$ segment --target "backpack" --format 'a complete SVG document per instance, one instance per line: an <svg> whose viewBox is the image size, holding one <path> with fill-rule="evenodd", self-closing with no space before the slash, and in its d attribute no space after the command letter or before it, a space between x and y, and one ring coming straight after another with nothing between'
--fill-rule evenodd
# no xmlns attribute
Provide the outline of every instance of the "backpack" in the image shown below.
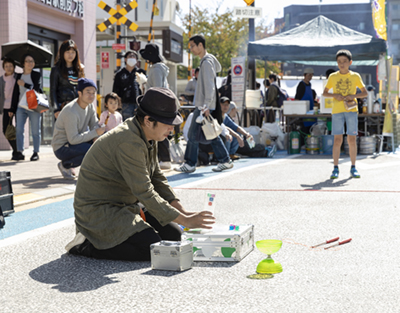
<svg viewBox="0 0 400 313"><path fill-rule="evenodd" d="M283 89L278 86L274 85L271 86L276 86L274 87L278 88L278 95L276 99L277 104L279 108L282 107L284 101L286 101L289 97L287 91Z"/></svg>

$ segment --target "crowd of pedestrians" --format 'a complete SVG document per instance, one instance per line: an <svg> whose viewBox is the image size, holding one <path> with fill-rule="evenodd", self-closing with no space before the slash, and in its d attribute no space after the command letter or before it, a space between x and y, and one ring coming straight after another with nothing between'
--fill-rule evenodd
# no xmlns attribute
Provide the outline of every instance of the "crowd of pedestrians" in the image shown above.
<svg viewBox="0 0 400 313"><path fill-rule="evenodd" d="M77 179L76 168L80 166L85 155L96 139L115 128L126 120L134 117L138 110L138 103L151 88L169 89L168 81L169 69L161 55L157 44L149 43L139 53L149 66L147 72L138 66L139 55L136 51L127 51L124 56L126 65L117 72L114 78L113 92L105 96L105 111L98 118L94 104L97 86L92 80L85 78L84 67L80 60L78 47L73 40L66 40L61 44L50 74L50 104L54 109L55 122L52 143L55 156L60 160L58 168L65 179ZM188 40L192 54L200 58L200 66L196 68L194 77L188 82L185 92L182 96L188 101L192 102L195 108L187 121L185 137L187 143L183 163L173 169L178 172L193 173L201 163L208 164L210 154L217 166L211 170L218 172L230 169L234 166L233 161L239 158L237 153L250 155L248 147L253 139L251 134L239 126L235 103L231 101L232 92L231 87L232 78L230 71L219 89L216 84L216 76L221 70L221 66L216 57L207 52L205 38L201 35L195 35ZM33 143L33 153L29 161L38 161L41 137L41 113L28 109L26 92L33 89L38 93L43 93L41 84L42 78L40 72L34 70L35 62L33 54L27 53L17 62L22 68L22 73L15 73L16 63L12 58L4 58L2 64L4 74L0 78L0 112L3 122L3 131L12 149L12 160L19 161L24 160L25 126L29 118ZM356 117L349 118L353 110L346 107L356 96L352 89L341 88L346 94L331 93L325 88L323 96L333 99L334 107L332 121L335 138L333 155L335 167L331 176L332 180L338 177L338 152L342 143L343 124L347 124L350 155L352 163L352 177L361 177L355 168L356 150L355 144L356 124ZM351 52L342 50L336 55L339 71L330 74L327 86L335 89L343 81L349 82L361 91L356 98L363 98L366 93L364 85L358 75L348 69L352 61ZM279 96L282 92L278 75L272 73L264 82L265 94L260 90L263 105L267 107L279 107ZM316 94L311 87L311 81L314 72L312 68L305 68L304 78L297 87L295 99L310 101L310 108L314 106ZM198 134L201 133L201 119L212 115L222 126L222 134L206 143L200 141ZM157 142L158 166L162 169L171 169L170 143L172 132L163 139ZM266 121L271 123L275 121L274 110L268 110ZM15 133L9 132L9 126L14 124L15 119ZM304 120L304 127L309 126L308 122ZM343 115L342 120L338 120L339 115Z"/></svg>
<svg viewBox="0 0 400 313"><path fill-rule="evenodd" d="M78 48L73 40L66 40L61 45L50 75L50 103L53 107L55 120L52 145L55 156L60 160L57 166L65 179L77 179L76 168L80 167L74 202L76 229L76 236L66 247L68 253L102 259L133 260L150 260L150 244L163 240L180 240L181 230L176 223L191 228L210 228L214 221L211 212L190 212L183 208L161 170L171 168L170 143L172 131L184 121L179 111L180 104L175 94L169 89L168 80L169 70L156 44L149 43L139 54L149 65L147 72L138 67L138 53L131 50L125 53L125 67L119 70L114 77L113 91L105 96L104 112L98 118L95 105L97 87L94 81L85 77L84 68L80 61ZM205 152L205 165L209 160L208 156L212 155L216 166L211 170L219 172L233 168L233 161L239 158L237 152L251 156L271 157L275 151L261 147L261 151L252 150L253 136L238 124L235 102L231 102L231 74L227 76L221 88L217 89L216 78L221 69L221 65L215 56L207 52L205 36L195 35L188 40L192 54L200 58L200 64L188 86L185 97L196 107L187 120L184 131L187 143L183 163L173 169L178 172L194 173ZM28 109L26 93L32 89L42 94L41 75L35 70L35 58L30 54L25 54L20 62L23 72L15 74L16 63L11 59L4 59L2 64L5 74L0 77L0 112L3 116L3 134L16 116L16 136L7 138L12 148L12 160L24 161L24 126L29 118L34 149L30 161L39 160L41 113ZM338 160L346 123L352 165L351 174L355 179L361 177L355 167L356 156L357 112L349 105L357 98L365 97L367 93L359 75L349 70L352 60L351 52L342 49L336 55L339 71L330 75L323 96L333 98L332 132L335 136L333 151L334 169L330 179L339 177ZM272 73L264 83L266 94L259 92L265 106L278 107L278 96L281 92L278 76ZM202 120L212 116L221 126L221 134L205 144L199 138ZM308 67L304 72L304 79L297 88L296 99L314 101L315 95L311 89L312 69ZM271 121L276 117L268 115L266 120ZM356 88L360 89L361 93L356 94Z"/></svg>
<svg viewBox="0 0 400 313"><path fill-rule="evenodd" d="M112 92L105 96L105 109L98 118L94 103L97 90L96 83L85 77L84 66L80 60L78 47L73 40L67 40L61 43L50 74L50 83L49 104L53 108L55 121L52 142L54 154L59 159L58 168L65 179L77 179L77 170L80 166L87 152L97 138L116 127L124 121L135 116L138 108L138 99L142 98L150 88L158 87L168 89L169 68L165 63L157 44L149 43L139 53L149 66L147 72L138 66L139 55L136 51L127 51L124 56L125 66L115 74ZM30 122L34 150L30 160L35 161L39 159L41 120L42 114L33 110L29 110L26 101L26 92L31 89L43 94L41 83L42 79L39 71L35 71L35 61L32 55L26 54L21 61L23 73L15 74L16 63L11 59L3 59L4 75L0 77L0 106L3 117L3 133L6 133L7 126L12 124L15 116L16 138L7 138L12 149L12 160L19 161L24 160L24 127L28 118ZM205 39L201 34L190 38L192 52L201 58L200 67L196 69L195 75L188 85L187 95L196 105L195 115L203 114L207 116L211 113L216 116L218 121L222 124L221 107L215 77L222 67L213 55L207 53ZM212 141L210 147L219 163L213 171L221 171L234 167L228 150L233 151L237 141L226 129L223 140L219 137ZM198 143L194 137L200 130L199 124L193 122L185 156L186 162L175 169L182 172L194 172L198 159ZM166 138L156 144L160 169L171 169L170 143L172 131ZM243 142L239 137L239 143Z"/></svg>

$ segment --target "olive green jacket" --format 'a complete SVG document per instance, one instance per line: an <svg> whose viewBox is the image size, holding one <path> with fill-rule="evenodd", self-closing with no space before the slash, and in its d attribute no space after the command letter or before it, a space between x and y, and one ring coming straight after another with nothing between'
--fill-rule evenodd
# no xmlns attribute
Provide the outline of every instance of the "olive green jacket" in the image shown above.
<svg viewBox="0 0 400 313"><path fill-rule="evenodd" d="M75 216L77 231L81 232L97 249L106 249L111 248L125 241L132 235L150 227L140 216L139 202L143 204L149 212L164 226L178 217L179 211L169 204L177 198L174 192L159 167L157 156L157 144L147 141L142 128L135 118L130 118L120 125L100 137L93 145L87 153L82 163L76 188L74 202Z"/></svg>

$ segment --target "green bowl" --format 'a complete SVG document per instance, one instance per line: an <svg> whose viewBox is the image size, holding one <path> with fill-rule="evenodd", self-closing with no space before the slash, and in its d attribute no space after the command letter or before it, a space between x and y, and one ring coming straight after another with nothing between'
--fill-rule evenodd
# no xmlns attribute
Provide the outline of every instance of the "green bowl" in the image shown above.
<svg viewBox="0 0 400 313"><path fill-rule="evenodd" d="M256 246L260 252L261 252L265 254L270 255L279 251L282 245L282 241L280 240L261 240L256 242Z"/></svg>

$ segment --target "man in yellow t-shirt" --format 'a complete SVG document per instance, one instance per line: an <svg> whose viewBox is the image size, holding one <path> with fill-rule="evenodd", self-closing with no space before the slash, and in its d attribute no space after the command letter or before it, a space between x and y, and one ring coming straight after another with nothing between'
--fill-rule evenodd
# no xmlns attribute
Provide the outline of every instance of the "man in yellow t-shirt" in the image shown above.
<svg viewBox="0 0 400 313"><path fill-rule="evenodd" d="M351 168L350 173L353 178L361 178L355 166L357 152L356 139L358 132L358 111L356 98L363 98L367 97L367 92L359 74L348 70L352 62L352 56L350 51L346 50L339 50L336 55L336 60L340 71L332 73L329 77L322 96L329 98L333 98L332 119L332 133L334 137L333 153L334 169L331 175L331 179L336 179L339 175L339 170L338 165L340 154L340 149L343 141L344 127L344 123L346 123L347 133L347 138L349 146L349 151L351 162ZM357 86L362 92L356 95ZM333 93L328 92L333 87Z"/></svg>

